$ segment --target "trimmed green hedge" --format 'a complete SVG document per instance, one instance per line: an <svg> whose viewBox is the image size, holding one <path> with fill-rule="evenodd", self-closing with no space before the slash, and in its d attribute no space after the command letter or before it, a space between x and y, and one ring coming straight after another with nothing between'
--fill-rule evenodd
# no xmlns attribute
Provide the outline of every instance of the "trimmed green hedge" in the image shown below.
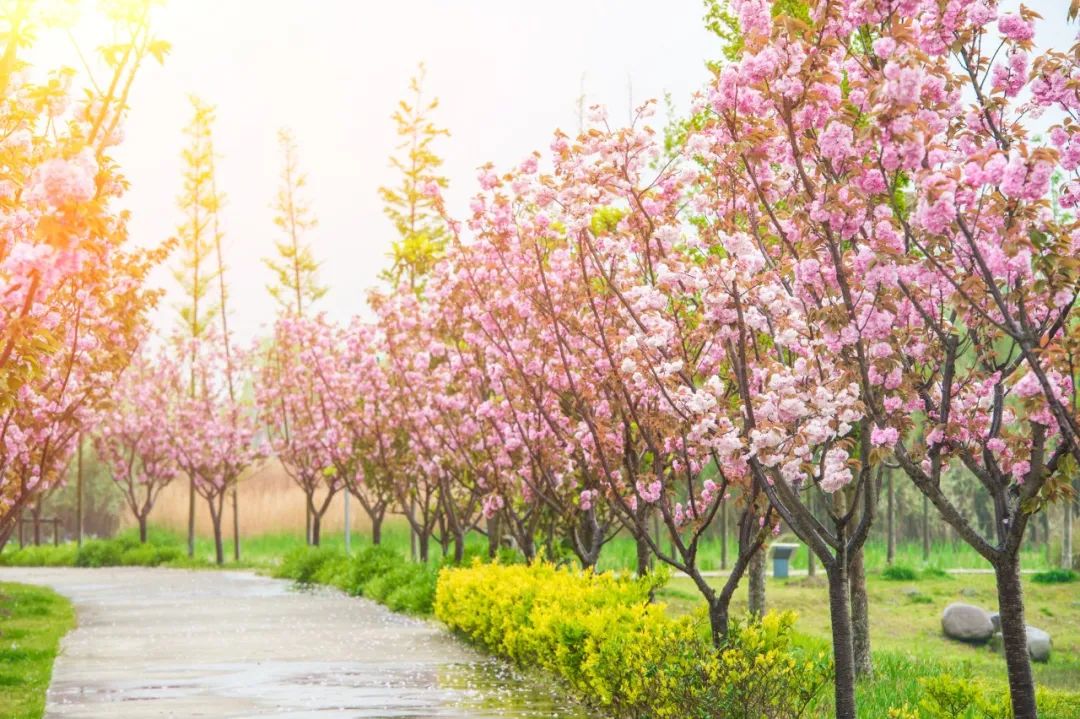
<svg viewBox="0 0 1080 719"><path fill-rule="evenodd" d="M275 569L273 576L292 580L301 585L323 584L336 587L353 596L361 596L380 602L393 610L419 615L431 615L438 573L438 567L409 561L393 550L376 546L362 549L349 558L337 550L301 547L286 554L281 565Z"/></svg>

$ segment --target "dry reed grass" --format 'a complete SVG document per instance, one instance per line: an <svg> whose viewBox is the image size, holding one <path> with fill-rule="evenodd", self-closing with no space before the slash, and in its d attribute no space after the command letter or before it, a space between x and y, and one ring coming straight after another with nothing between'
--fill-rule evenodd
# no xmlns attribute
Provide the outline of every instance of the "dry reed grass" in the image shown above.
<svg viewBox="0 0 1080 719"><path fill-rule="evenodd" d="M305 524L305 504L303 491L290 480L277 460L272 460L239 483L239 508L241 537L247 537L276 533L293 533L303 536ZM188 518L188 482L182 478L175 481L163 490L150 516L150 524L186 534ZM338 493L323 518L322 533L339 532L344 528L343 493ZM212 536L212 526L206 501L196 495L196 532L201 536ZM354 532L364 532L370 525L359 504L350 497L351 526ZM229 502L223 528L227 538L232 532L231 499ZM125 513L124 526L133 524L129 513Z"/></svg>

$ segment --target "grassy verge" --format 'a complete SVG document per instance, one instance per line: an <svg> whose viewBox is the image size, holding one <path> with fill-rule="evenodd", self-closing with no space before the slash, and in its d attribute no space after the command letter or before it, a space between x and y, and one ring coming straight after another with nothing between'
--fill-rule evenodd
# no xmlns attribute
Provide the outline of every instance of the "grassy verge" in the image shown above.
<svg viewBox="0 0 1080 719"><path fill-rule="evenodd" d="M871 636L877 673L875 679L859 685L860 712L868 716L885 716L886 709L906 703L916 706L926 692L919 680L946 674L978 682L988 694L1000 693L1006 688L1006 671L1003 657L986 647L970 645L944 638L939 620L944 607L955 600L991 609L997 604L993 576L983 575L941 576L923 573L913 580L893 581L874 573L868 577ZM1055 645L1049 662L1032 664L1037 682L1043 691L1047 707L1069 698L1073 708L1044 708L1040 715L1062 719L1080 717L1080 596L1077 583L1045 584L1025 578L1024 585L1028 622L1051 633ZM830 625L823 578L779 580L767 579L767 601L770 609L795 611L800 615L795 627L806 646L829 647ZM697 612L702 604L689 578L675 577L657 594L675 616ZM740 588L731 607L735 615L747 610L746 590Z"/></svg>
<svg viewBox="0 0 1080 719"><path fill-rule="evenodd" d="M45 697L61 637L76 624L74 613L69 601L47 588L0 582L0 716L16 719L41 717L44 711Z"/></svg>

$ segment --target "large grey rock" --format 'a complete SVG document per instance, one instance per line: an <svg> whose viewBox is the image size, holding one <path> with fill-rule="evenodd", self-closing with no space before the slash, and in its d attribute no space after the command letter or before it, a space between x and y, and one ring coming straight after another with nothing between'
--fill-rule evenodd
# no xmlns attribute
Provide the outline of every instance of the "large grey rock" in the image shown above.
<svg viewBox="0 0 1080 719"><path fill-rule="evenodd" d="M1046 663L1049 659L1052 647L1052 637L1045 631L1029 625L1026 628L1027 647L1032 660ZM997 653L1003 651L1003 639L1000 628L1000 618L998 613L993 613L990 618L994 628L994 632L990 640L990 648Z"/></svg>
<svg viewBox="0 0 1080 719"><path fill-rule="evenodd" d="M946 607L942 616L942 626L944 634L951 638L974 643L983 643L990 639L995 631L988 612L978 607L962 603L953 603Z"/></svg>
<svg viewBox="0 0 1080 719"><path fill-rule="evenodd" d="M1026 626L1027 638L1027 647L1032 660L1040 662L1048 662L1052 646L1052 641L1050 636L1046 631L1030 626Z"/></svg>

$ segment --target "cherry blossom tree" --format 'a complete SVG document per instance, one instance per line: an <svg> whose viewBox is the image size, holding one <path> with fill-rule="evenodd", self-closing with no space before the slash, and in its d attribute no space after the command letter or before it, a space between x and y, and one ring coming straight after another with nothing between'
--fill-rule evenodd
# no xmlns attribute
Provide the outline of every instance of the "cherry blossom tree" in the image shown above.
<svg viewBox="0 0 1080 719"><path fill-rule="evenodd" d="M129 42L102 48L109 83L76 99L77 74L69 69L55 70L44 84L33 84L19 55L47 20L38 5L21 2L6 5L2 14L4 52L0 60L0 87L6 100L0 119L3 158L0 237L0 346L0 438L0 547L8 539L23 508L59 481L78 434L106 400L109 390L131 355L156 294L141 289L148 267L161 259L160 252L132 252L126 249L126 215L113 206L125 183L108 152L120 139L120 125L134 76L148 56L161 60L169 47L153 35L149 22L151 1L106 8L107 18Z"/></svg>
<svg viewBox="0 0 1080 719"><path fill-rule="evenodd" d="M430 557L430 542L441 522L445 524L442 490L448 485L450 469L434 438L426 433L434 419L433 399L441 390L433 373L432 355L421 325L425 301L406 285L402 285L397 292L390 294L374 291L369 296L369 301L378 318L378 345L388 391L388 416L383 421L388 422L392 455L394 485L398 506L412 529L418 558L425 563Z"/></svg>
<svg viewBox="0 0 1080 719"><path fill-rule="evenodd" d="M303 490L310 526L306 541L315 546L319 546L321 522L333 499L345 486L345 480L329 451L335 432L329 398L325 394L324 373L320 374L319 367L332 354L330 329L322 315L307 319L297 315L287 315L276 321L274 335L261 363L256 389L257 402L261 419L269 434L272 447L287 475Z"/></svg>
<svg viewBox="0 0 1080 719"><path fill-rule="evenodd" d="M228 370L221 341L215 332L209 331L199 342L200 348L193 349L185 345L185 340L174 338L173 351L188 359L170 376L169 389L171 399L169 413L166 419L177 464L190 479L196 492L207 504L213 528L216 563L224 563L222 523L226 496L244 474L252 469L267 456L268 448L259 440L256 413L242 398L230 396ZM247 357L237 357L232 380L239 386L249 384L253 361Z"/></svg>
<svg viewBox="0 0 1080 719"><path fill-rule="evenodd" d="M733 2L742 43L700 103L713 117L690 145L714 164L714 211L728 218L716 223L730 242L742 231L749 237L731 253L754 261L779 279L768 297L744 303L736 293L739 335L736 359L755 463L772 481L766 488L787 522L827 561L836 629L846 601L835 579L873 512L873 466L890 455L951 524L995 568L1013 710L1016 717L1035 717L1034 688L1026 646L1017 550L1032 512L1064 493L1058 474L1066 457L1076 458L1074 340L1068 330L1076 293L1075 220L1051 210L1050 177L1075 170L1069 156L1076 100L1073 82L1076 53L1048 52L1031 59L1034 13L1000 14L993 2L897 4L809 3L800 10L757 2ZM940 475L952 462L976 476L995 506L995 537L983 537L941 490ZM835 506L828 529L799 506L806 471L838 500L853 492L861 498L863 517L856 517L851 500ZM785 415L824 389L834 416L812 436ZM835 635L838 716L855 716L847 638ZM760 389L781 391L768 409L762 426ZM1035 115L1049 131L1041 142L1031 134ZM1063 183L1060 204L1071 208L1072 180ZM802 388L783 405L786 388Z"/></svg>
<svg viewBox="0 0 1080 719"><path fill-rule="evenodd" d="M121 490L125 503L138 523L140 542L147 542L147 520L160 493L179 473L171 437L162 421L169 413L169 379L178 373L167 356L153 357L143 351L125 371L112 394L110 407L103 411L95 424L94 445L98 456L108 467L113 480Z"/></svg>
<svg viewBox="0 0 1080 719"><path fill-rule="evenodd" d="M1037 712L1026 634L1018 552L1029 520L1049 503L1069 496L1068 467L1079 460L1076 388L1077 343L1075 315L1080 229L1072 211L1076 198L1077 50L1035 53L1032 41L1037 16L1022 6L1017 13L1001 13L992 5L973 4L961 17L936 15L930 31L913 38L903 23L890 21L874 46L874 61L859 84L869 89L888 79L892 92L866 93L876 119L866 140L893 152L867 172L891 200L880 221L882 233L905 252L898 283L905 299L899 356L912 379L913 400L906 409L927 422L924 443L907 427L893 447L898 463L949 524L994 567L1013 711L1016 717L1035 717ZM940 475L950 464L960 464L975 477L994 503L993 533L983 536L940 489ZM1054 212L1050 178L1061 173L1061 212ZM903 128L908 118L932 111L933 122L924 127ZM915 159L913 145L917 136L934 150Z"/></svg>
<svg viewBox="0 0 1080 719"><path fill-rule="evenodd" d="M395 500L391 439L386 433L384 407L389 391L379 359L374 329L369 323L355 318L346 329L324 325L329 332L319 340L317 351L309 355L319 383L320 407L326 428L322 440L326 454L349 493L356 498L371 523L372 544L381 544L383 523Z"/></svg>

